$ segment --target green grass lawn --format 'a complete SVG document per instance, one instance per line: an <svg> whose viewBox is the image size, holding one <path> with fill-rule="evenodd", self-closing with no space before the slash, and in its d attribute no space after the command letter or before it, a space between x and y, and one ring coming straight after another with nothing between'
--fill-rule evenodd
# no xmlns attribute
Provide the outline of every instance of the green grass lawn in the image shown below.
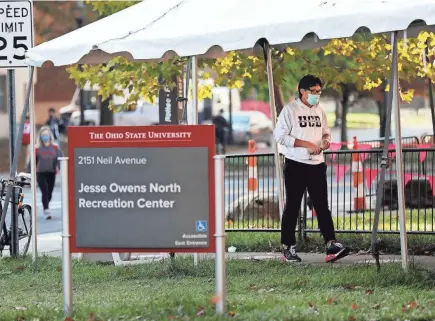
<svg viewBox="0 0 435 321"><path fill-rule="evenodd" d="M251 222L236 221L230 224L226 221L226 228L263 228L276 229L276 232L251 232L247 231L239 232L227 232L227 245L236 247L238 251L280 251L280 225L278 221L269 221L260 219L259 221ZM341 217L337 218L333 216L334 225L337 230L364 230L370 233L337 233L337 238L355 251L370 249L370 241L374 212L367 212L364 214L353 214L348 217ZM406 223L407 231L431 231L435 229L433 225L435 217L433 216L432 209L428 209L425 214L423 209L418 216L417 210L406 210L407 221ZM410 253L421 254L426 254L435 253L435 233L431 235L408 235L408 244ZM379 233L378 236L381 240L380 246L385 253L390 253L395 254L400 253L399 233L394 235ZM379 224L379 231L394 231L399 232L399 224L396 211L385 211L385 215L381 212ZM299 251L314 251L317 249L323 250L323 241L318 232L307 233L309 239L302 241L299 245ZM316 217L307 219L307 229L317 229L318 225Z"/></svg>
<svg viewBox="0 0 435 321"><path fill-rule="evenodd" d="M228 232L226 242L227 246L235 246L238 252L277 252L281 251L280 244L280 231L276 232ZM435 255L435 235L407 235L409 254L422 255ZM366 251L371 250L371 233L337 233L337 239L350 248L353 252ZM313 232L306 235L307 238L299 240L297 245L300 252L315 252L324 253L324 242L319 232ZM398 234L378 234L379 246L380 251L386 254L400 254L400 240Z"/></svg>
<svg viewBox="0 0 435 321"><path fill-rule="evenodd" d="M379 128L379 115L374 113L347 113L347 128ZM429 120L425 117L421 115L409 114L411 115L406 115L406 124L412 126L419 125L424 123L428 123ZM326 112L328 122L328 126L332 127L335 121L336 117L335 112Z"/></svg>
<svg viewBox="0 0 435 321"><path fill-rule="evenodd" d="M332 214L334 225L337 230L346 230L371 231L374 220L374 211L367 211L362 214L358 213L353 213L344 215L340 212L338 217L333 210ZM435 218L433 214L433 209L414 209L405 211L406 219L406 225L407 231L425 231L430 232L434 231ZM266 218L251 219L242 221L236 220L233 222L226 222L225 228L247 229L258 228L275 229L280 228L280 222ZM379 231L399 231L399 220L397 211L385 210L383 213L381 210L379 221ZM318 229L317 217L307 218L306 228L310 229Z"/></svg>
<svg viewBox="0 0 435 321"><path fill-rule="evenodd" d="M120 267L92 264L75 261L73 267L74 314L72 321L117 320L221 320L229 318L235 320L427 320L435 317L435 279L433 273L414 266L406 275L398 264L384 264L379 274L374 266L358 266L286 264L279 261L229 261L228 266L227 299L230 315L226 317L216 317L212 299L215 287L214 272L214 260L201 261L198 268L193 268L191 257L181 258L140 266ZM60 259L42 257L36 269L28 259L15 261L4 259L0 261L0 283L1 291L0 320L63 320L62 282L61 278Z"/></svg>

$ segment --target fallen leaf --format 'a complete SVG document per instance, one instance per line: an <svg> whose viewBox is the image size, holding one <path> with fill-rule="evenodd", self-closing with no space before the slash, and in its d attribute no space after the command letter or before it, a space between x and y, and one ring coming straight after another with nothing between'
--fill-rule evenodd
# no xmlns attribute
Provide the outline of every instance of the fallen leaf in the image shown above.
<svg viewBox="0 0 435 321"><path fill-rule="evenodd" d="M18 272L20 272L24 271L25 268L24 265L19 265L15 267L14 270Z"/></svg>
<svg viewBox="0 0 435 321"><path fill-rule="evenodd" d="M357 304L353 303L352 305L352 309L355 310L357 310L359 308Z"/></svg>
<svg viewBox="0 0 435 321"><path fill-rule="evenodd" d="M57 271L60 272L62 272L62 268L60 265L58 268L57 266Z"/></svg>
<svg viewBox="0 0 435 321"><path fill-rule="evenodd" d="M411 308L416 308L417 307L417 303L413 301L412 301L408 303L408 306Z"/></svg>
<svg viewBox="0 0 435 321"><path fill-rule="evenodd" d="M220 296L216 295L213 295L210 300L210 303L214 305L218 303L221 299Z"/></svg>
<svg viewBox="0 0 435 321"><path fill-rule="evenodd" d="M175 316L171 316L173 315L169 316L170 321L171 320L174 320L175 318Z"/></svg>
<svg viewBox="0 0 435 321"><path fill-rule="evenodd" d="M90 314L89 312L88 319L87 321L95 321L95 318L93 313L91 312Z"/></svg>
<svg viewBox="0 0 435 321"><path fill-rule="evenodd" d="M310 302L308 303L309 307L309 311L310 313L319 314L319 313L312 303Z"/></svg>
<svg viewBox="0 0 435 321"><path fill-rule="evenodd" d="M16 310L21 311L25 311L28 309L25 307L18 306L13 308Z"/></svg>
<svg viewBox="0 0 435 321"><path fill-rule="evenodd" d="M67 317L63 320L66 321L74 321L71 317Z"/></svg>
<svg viewBox="0 0 435 321"><path fill-rule="evenodd" d="M307 281L305 280L299 280L301 281L297 281L296 284L296 285L301 287L306 285L307 283Z"/></svg>
<svg viewBox="0 0 435 321"><path fill-rule="evenodd" d="M356 317L354 316L349 316L348 320L351 321L356 321Z"/></svg>
<svg viewBox="0 0 435 321"><path fill-rule="evenodd" d="M205 315L205 309L202 307L201 306L199 310L196 314L196 316L201 316Z"/></svg>
<svg viewBox="0 0 435 321"><path fill-rule="evenodd" d="M235 312L231 311L228 313L229 318L230 317L233 317L237 314Z"/></svg>
<svg viewBox="0 0 435 321"><path fill-rule="evenodd" d="M374 291L370 289L366 290L365 294L368 295L374 294L373 293Z"/></svg>
<svg viewBox="0 0 435 321"><path fill-rule="evenodd" d="M343 284L343 288L346 290L351 290L355 288L355 286L349 284L345 284L344 286Z"/></svg>
<svg viewBox="0 0 435 321"><path fill-rule="evenodd" d="M401 310L403 314L404 313L408 313L410 311L409 307L408 307L404 305L403 305Z"/></svg>
<svg viewBox="0 0 435 321"><path fill-rule="evenodd" d="M434 301L433 300L429 300L428 303L429 305L433 305L434 303Z"/></svg>
<svg viewBox="0 0 435 321"><path fill-rule="evenodd" d="M328 297L328 303L329 305L334 304L336 304L335 299L330 297L329 299Z"/></svg>

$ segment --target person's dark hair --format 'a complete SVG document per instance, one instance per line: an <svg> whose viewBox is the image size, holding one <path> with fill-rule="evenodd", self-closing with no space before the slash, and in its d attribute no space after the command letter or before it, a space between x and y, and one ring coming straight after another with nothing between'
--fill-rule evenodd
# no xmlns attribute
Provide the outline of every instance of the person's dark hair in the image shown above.
<svg viewBox="0 0 435 321"><path fill-rule="evenodd" d="M50 112L48 113L53 112L54 114L55 110L53 107L52 107L50 107L48 111Z"/></svg>
<svg viewBox="0 0 435 321"><path fill-rule="evenodd" d="M307 90L308 89L314 86L318 85L321 87L323 86L321 79L313 75L306 75L300 79L298 86L298 95L300 99L302 97L300 90L303 89Z"/></svg>

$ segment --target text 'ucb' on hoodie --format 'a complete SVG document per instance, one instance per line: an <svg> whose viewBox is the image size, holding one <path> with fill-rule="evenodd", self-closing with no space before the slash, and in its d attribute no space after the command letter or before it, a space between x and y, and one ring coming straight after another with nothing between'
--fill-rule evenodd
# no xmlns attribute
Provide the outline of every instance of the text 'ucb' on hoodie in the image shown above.
<svg viewBox="0 0 435 321"><path fill-rule="evenodd" d="M322 151L319 155L314 155L310 156L308 149L300 147L294 147L295 141L297 139L311 142L320 148L322 144L322 138L325 134L330 135L330 131L327 124L326 114L319 105L315 105L310 108L303 103L298 97L283 108L278 118L277 124L274 133L274 138L278 145L278 149L286 158L303 163L315 165L324 162L324 156Z"/></svg>

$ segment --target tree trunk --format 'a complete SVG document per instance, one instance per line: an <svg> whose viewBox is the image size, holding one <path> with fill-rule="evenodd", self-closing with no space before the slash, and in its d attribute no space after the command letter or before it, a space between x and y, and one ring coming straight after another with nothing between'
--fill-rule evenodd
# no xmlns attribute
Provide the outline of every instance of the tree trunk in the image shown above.
<svg viewBox="0 0 435 321"><path fill-rule="evenodd" d="M378 111L380 123L380 127L379 137L385 137L386 129L386 113L388 101L388 92L385 91L387 83L387 79L384 79L382 84L381 87L382 99L378 99L376 102L378 107Z"/></svg>
<svg viewBox="0 0 435 321"><path fill-rule="evenodd" d="M109 103L110 99L105 99L107 100L102 101L101 96L98 96L98 103L100 111L100 125L114 125L114 122L113 113L109 108Z"/></svg>
<svg viewBox="0 0 435 321"><path fill-rule="evenodd" d="M284 96L282 92L282 90L280 86L274 83L274 90L276 110L277 118L285 105Z"/></svg>
<svg viewBox="0 0 435 321"><path fill-rule="evenodd" d="M341 142L346 142L348 141L347 134L347 115L349 104L349 98L350 92L349 87L347 84L343 84L342 87L342 112L341 133Z"/></svg>
<svg viewBox="0 0 435 321"><path fill-rule="evenodd" d="M340 99L336 99L336 103L335 114L336 115L334 124L334 128L335 128L339 127L342 121L342 106L339 100Z"/></svg>
<svg viewBox="0 0 435 321"><path fill-rule="evenodd" d="M378 100L377 102L379 118L380 123L379 124L380 128L379 137L385 137L386 127L386 116L385 111L386 107L384 103L384 101Z"/></svg>

